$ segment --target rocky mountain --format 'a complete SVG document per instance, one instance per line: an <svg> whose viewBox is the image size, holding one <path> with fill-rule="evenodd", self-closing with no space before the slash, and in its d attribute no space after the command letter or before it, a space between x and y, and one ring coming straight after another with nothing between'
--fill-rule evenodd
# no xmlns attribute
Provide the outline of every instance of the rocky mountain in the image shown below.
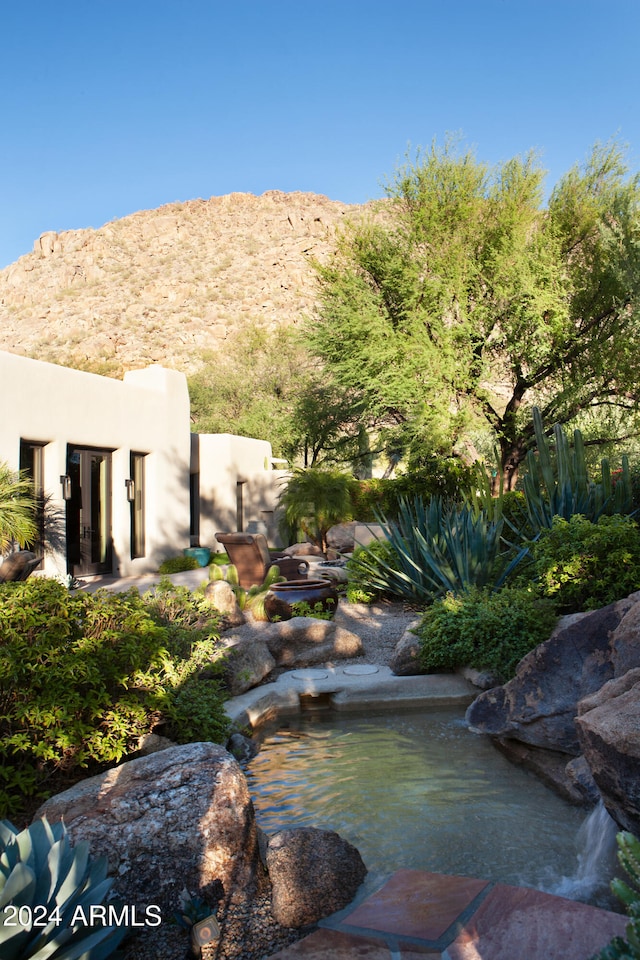
<svg viewBox="0 0 640 960"><path fill-rule="evenodd" d="M363 207L351 206L315 194L269 191L260 196L242 193L170 204L155 210L138 212L98 228L44 234L35 241L34 250L0 272L0 349L118 377L126 370L157 362L188 372L196 370L202 353L223 348L226 336L249 321L271 326L296 322L313 308L315 281L310 259L324 260L334 247L336 232L349 216L357 215Z"/></svg>

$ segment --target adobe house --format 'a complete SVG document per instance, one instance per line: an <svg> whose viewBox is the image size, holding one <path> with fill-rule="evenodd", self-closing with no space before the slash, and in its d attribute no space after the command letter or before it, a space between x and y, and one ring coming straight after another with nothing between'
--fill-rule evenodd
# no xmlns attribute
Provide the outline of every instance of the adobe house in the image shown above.
<svg viewBox="0 0 640 960"><path fill-rule="evenodd" d="M50 575L69 574L83 577L100 574L131 576L155 571L165 557L180 554L185 547L200 545L216 550L215 530L268 530L272 544L277 543L276 504L283 472L273 470L271 445L265 441L226 435L198 435L190 433L190 409L185 375L156 365L126 373L120 381L0 351L0 401L5 412L0 428L0 460L29 473L45 503L42 534L43 572Z"/></svg>

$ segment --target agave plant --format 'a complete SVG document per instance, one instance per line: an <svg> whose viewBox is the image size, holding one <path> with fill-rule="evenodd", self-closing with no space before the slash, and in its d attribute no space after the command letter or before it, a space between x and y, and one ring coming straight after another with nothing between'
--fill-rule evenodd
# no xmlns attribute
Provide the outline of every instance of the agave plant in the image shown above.
<svg viewBox="0 0 640 960"><path fill-rule="evenodd" d="M113 882L107 875L106 857L90 862L87 842L71 847L64 824L51 825L42 817L20 832L9 821L0 821L0 955L3 960L102 960L112 955L127 931L125 926L90 926L85 919L93 915L91 908L102 904Z"/></svg>
<svg viewBox="0 0 640 960"><path fill-rule="evenodd" d="M448 504L436 496L426 502L417 496L413 501L400 498L397 519L389 523L382 514L377 517L391 549L391 556L363 548L358 557L360 581L380 592L418 603L429 602L443 594L467 592L471 587L501 586L525 554L527 549L515 551L502 536L504 522L500 516L489 517L484 510L466 503L462 505Z"/></svg>

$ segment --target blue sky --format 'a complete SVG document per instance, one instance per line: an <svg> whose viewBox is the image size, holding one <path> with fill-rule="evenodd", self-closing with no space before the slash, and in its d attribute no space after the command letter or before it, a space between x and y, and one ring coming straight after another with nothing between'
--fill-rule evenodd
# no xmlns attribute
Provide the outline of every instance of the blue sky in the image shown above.
<svg viewBox="0 0 640 960"><path fill-rule="evenodd" d="M411 149L459 132L480 159L493 164L534 147L540 152L549 188L575 163L584 160L594 142L618 138L628 145L632 168L639 169L640 125L638 66L640 0L243 0L83 0L2 0L0 81L3 141L0 156L0 268L32 249L34 240L44 231L101 226L110 220L165 203L241 191L259 194L269 189L311 191L347 202L362 202L383 195L383 183Z"/></svg>

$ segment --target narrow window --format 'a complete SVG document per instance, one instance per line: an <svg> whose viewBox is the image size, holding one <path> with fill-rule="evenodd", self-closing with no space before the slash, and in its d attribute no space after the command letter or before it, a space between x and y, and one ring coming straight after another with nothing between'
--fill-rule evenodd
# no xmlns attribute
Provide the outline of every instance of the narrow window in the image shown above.
<svg viewBox="0 0 640 960"><path fill-rule="evenodd" d="M38 533L36 541L27 545L41 560L44 556L45 532L45 505L44 482L44 451L45 443L20 439L20 457L19 462L20 470L31 479L36 503L36 518Z"/></svg>
<svg viewBox="0 0 640 960"><path fill-rule="evenodd" d="M190 542L191 546L199 546L200 528L200 492L199 487L200 477L199 473L190 473Z"/></svg>
<svg viewBox="0 0 640 960"><path fill-rule="evenodd" d="M132 452L130 456L130 475L132 483L128 486L131 491L130 499L131 507L131 559L145 557L145 463L146 455Z"/></svg>

